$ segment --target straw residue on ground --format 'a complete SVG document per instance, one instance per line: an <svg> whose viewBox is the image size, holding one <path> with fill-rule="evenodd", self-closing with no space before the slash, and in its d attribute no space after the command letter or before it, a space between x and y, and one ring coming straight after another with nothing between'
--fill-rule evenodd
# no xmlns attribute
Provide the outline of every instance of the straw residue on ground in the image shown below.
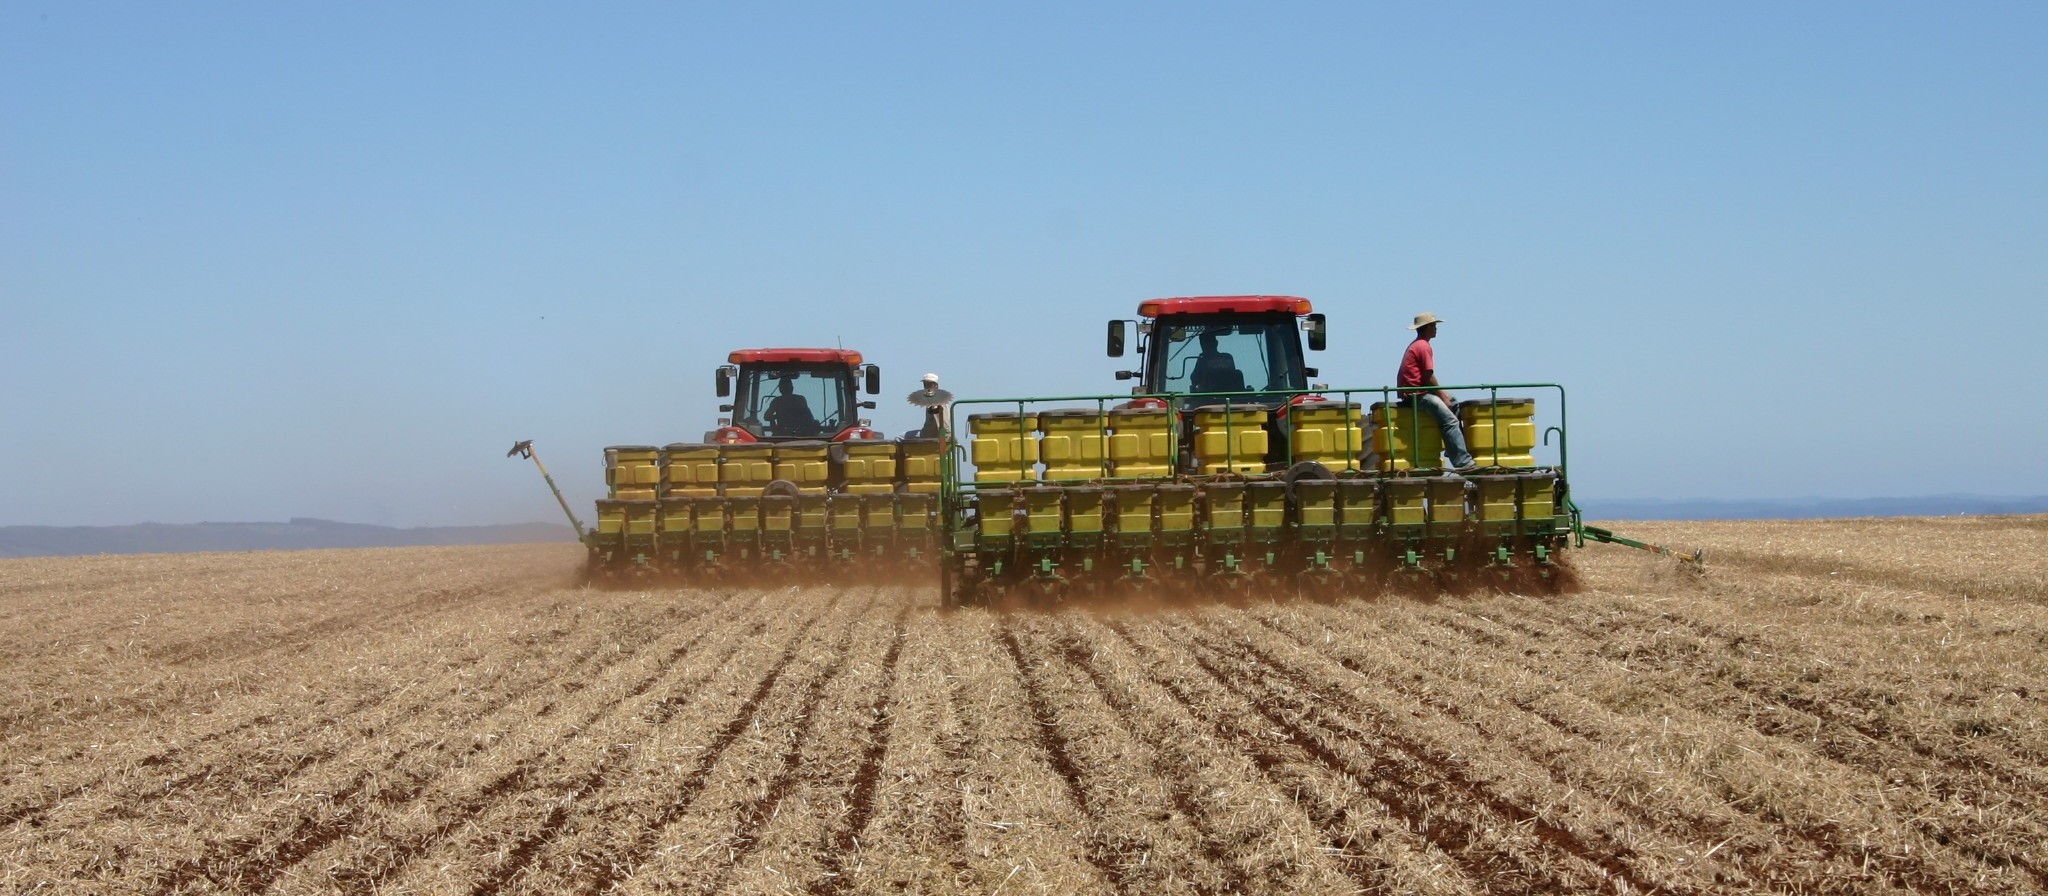
<svg viewBox="0 0 2048 896"><path fill-rule="evenodd" d="M1483 595L1032 612L938 611L933 588L597 591L574 587L575 549L550 545L0 561L0 868L4 892L322 893L1552 893L1556 892L2009 893L2048 889L2048 519L1968 519L1632 525L1630 533L1707 547L1711 573L1696 580L1665 559L1599 546L1575 557L1587 590L1564 596Z"/></svg>

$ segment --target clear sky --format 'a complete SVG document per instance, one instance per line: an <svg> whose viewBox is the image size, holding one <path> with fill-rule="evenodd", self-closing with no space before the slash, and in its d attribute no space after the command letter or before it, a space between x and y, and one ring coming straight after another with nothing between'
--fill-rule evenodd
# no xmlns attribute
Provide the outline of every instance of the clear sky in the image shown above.
<svg viewBox="0 0 2048 896"><path fill-rule="evenodd" d="M601 489L601 447L698 439L717 415L711 372L732 347L845 344L884 366L879 427L900 432L920 419L900 398L930 369L960 396L1115 392L1101 327L1146 297L1260 292L1310 296L1332 321L1322 380L1373 387L1390 381L1416 311L1446 318L1436 351L1446 382L1556 380L1570 389L1573 483L1590 513L1608 498L2048 494L2048 310L2048 3L1018 4L16 3L0 4L0 525L327 519L412 526L552 519L557 513L531 465L502 457L514 439L532 438L583 516Z"/></svg>

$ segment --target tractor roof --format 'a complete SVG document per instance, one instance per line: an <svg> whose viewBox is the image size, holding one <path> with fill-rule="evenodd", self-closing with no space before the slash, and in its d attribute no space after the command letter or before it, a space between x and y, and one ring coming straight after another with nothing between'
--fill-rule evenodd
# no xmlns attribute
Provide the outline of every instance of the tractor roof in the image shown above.
<svg viewBox="0 0 2048 896"><path fill-rule="evenodd" d="M1310 301L1301 297L1262 295L1240 295L1149 299L1140 303L1138 313L1141 317L1150 318L1183 314L1194 314L1290 312L1298 316L1308 314L1313 310Z"/></svg>
<svg viewBox="0 0 2048 896"><path fill-rule="evenodd" d="M851 365L862 364L862 356L858 351L841 349L809 348L762 348L735 350L728 355L728 362L736 364L747 363L825 363L836 362Z"/></svg>

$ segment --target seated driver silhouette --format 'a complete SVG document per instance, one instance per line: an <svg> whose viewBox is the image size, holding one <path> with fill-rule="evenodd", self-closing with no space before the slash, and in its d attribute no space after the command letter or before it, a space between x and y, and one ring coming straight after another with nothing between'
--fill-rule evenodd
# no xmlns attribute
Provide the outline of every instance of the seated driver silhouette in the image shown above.
<svg viewBox="0 0 2048 896"><path fill-rule="evenodd" d="M1197 358L1191 377L1191 391L1198 393L1242 391L1246 389L1242 373L1236 365L1232 356L1217 349L1217 333L1205 332L1200 335L1201 354Z"/></svg>
<svg viewBox="0 0 2048 896"><path fill-rule="evenodd" d="M817 434L820 425L812 413L805 398L792 390L792 380L785 378L779 380L778 393L770 402L764 416L770 430L777 436L809 436Z"/></svg>

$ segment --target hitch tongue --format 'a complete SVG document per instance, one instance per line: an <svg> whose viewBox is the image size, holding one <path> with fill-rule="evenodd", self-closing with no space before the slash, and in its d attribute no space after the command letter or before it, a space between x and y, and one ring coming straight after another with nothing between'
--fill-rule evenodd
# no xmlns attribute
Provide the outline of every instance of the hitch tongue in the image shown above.
<svg viewBox="0 0 2048 896"><path fill-rule="evenodd" d="M1682 563L1691 564L1693 568L1703 569L1704 559L1703 549L1696 549L1689 553L1684 551L1627 538L1616 534L1610 530L1593 526L1583 526L1582 530L1585 536L1599 542L1615 544L1673 557Z"/></svg>

